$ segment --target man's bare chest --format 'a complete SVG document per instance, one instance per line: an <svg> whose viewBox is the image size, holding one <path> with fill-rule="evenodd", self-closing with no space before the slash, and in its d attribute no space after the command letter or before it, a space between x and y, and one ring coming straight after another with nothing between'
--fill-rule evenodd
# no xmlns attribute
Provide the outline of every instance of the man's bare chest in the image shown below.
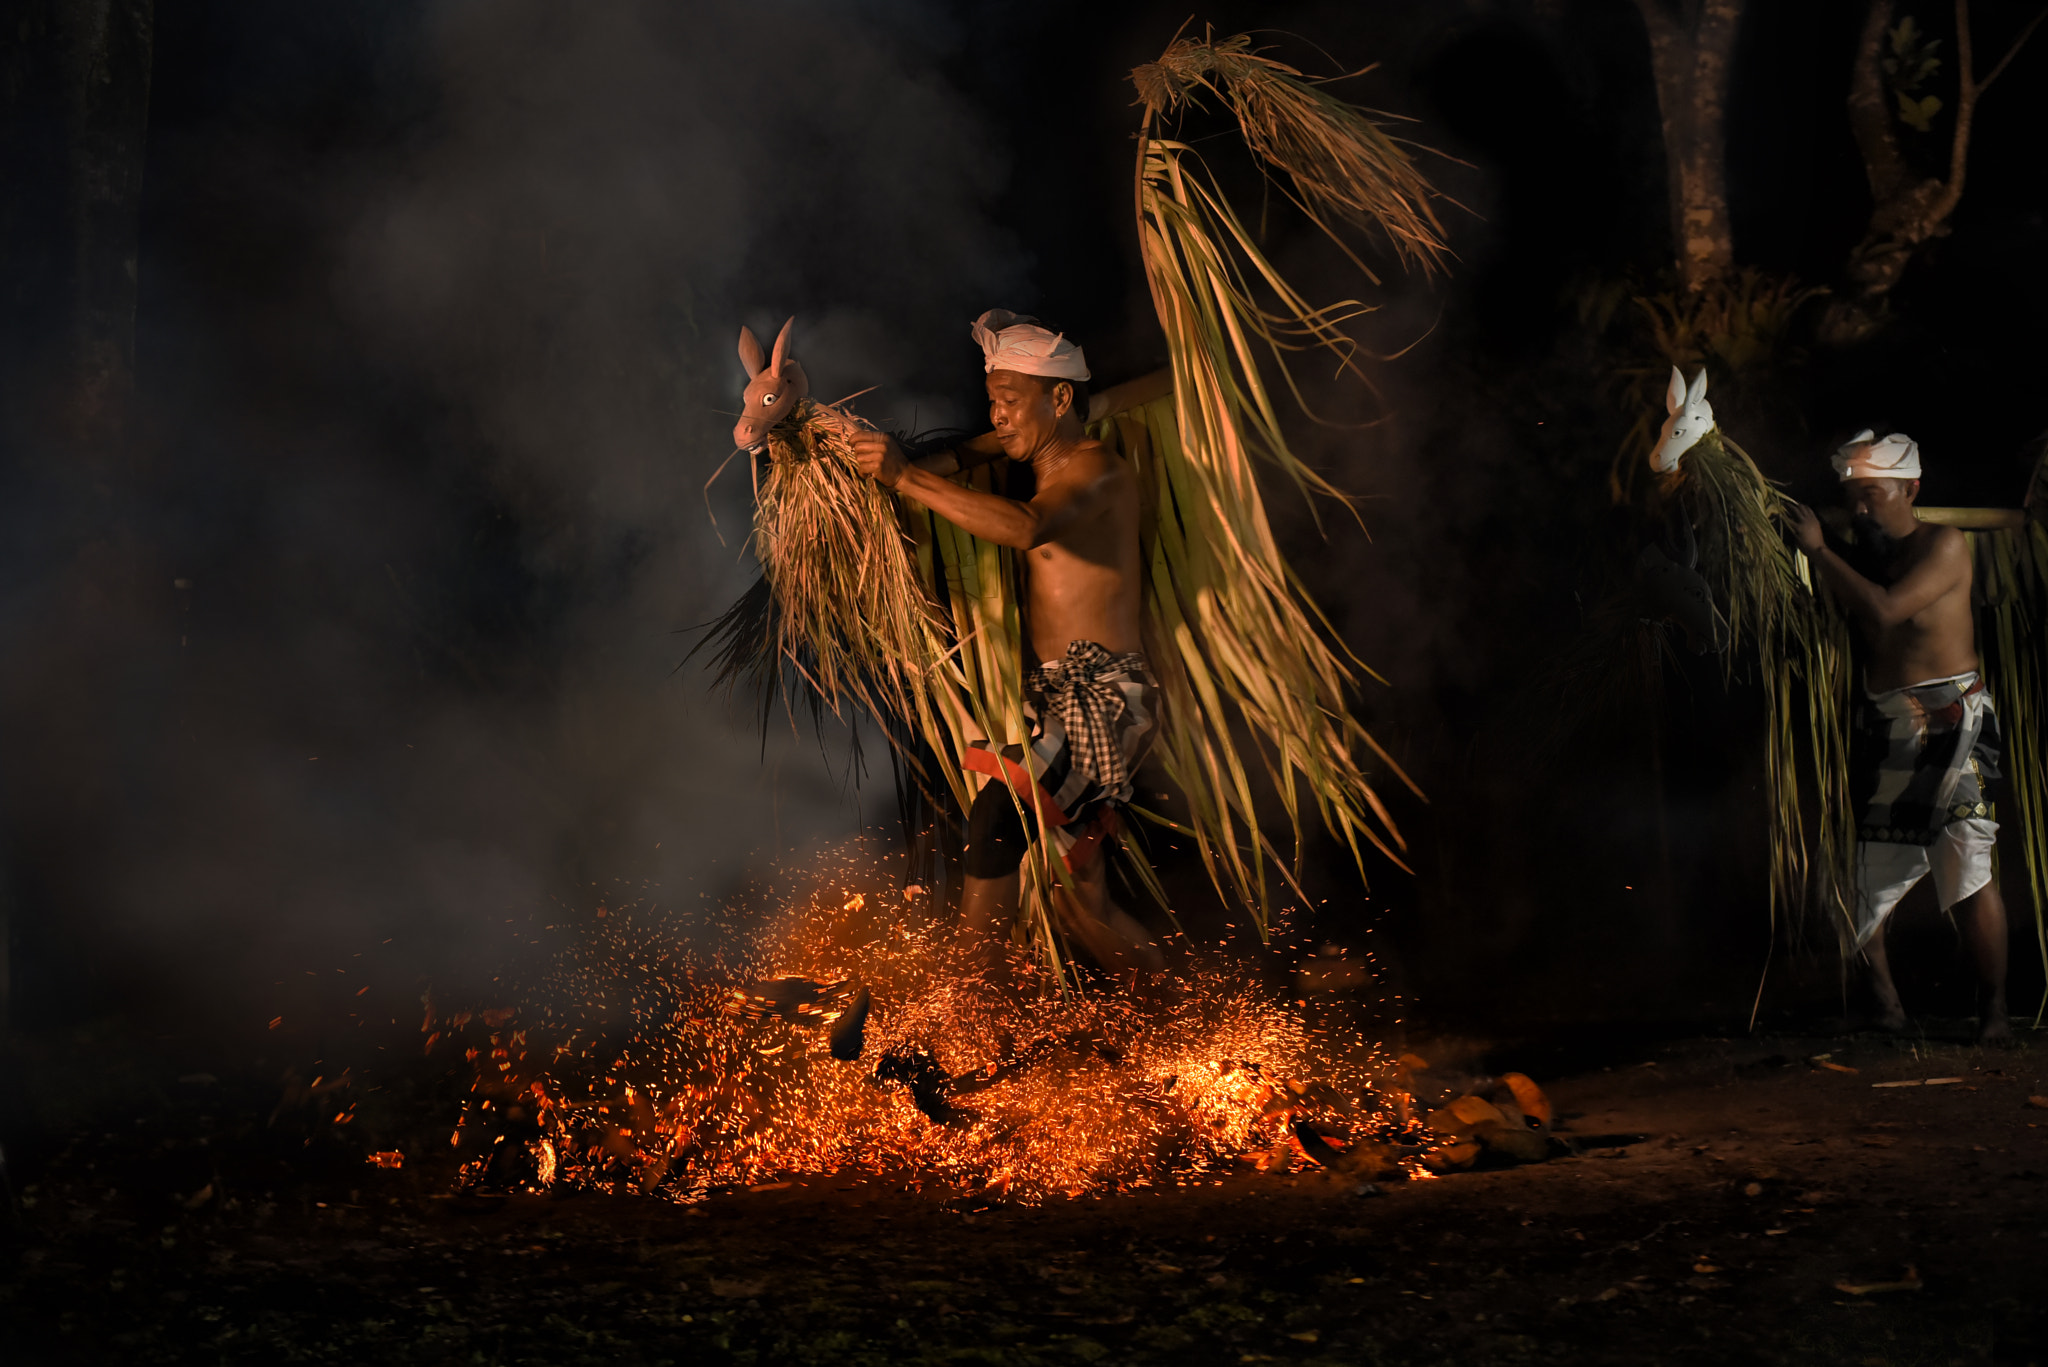
<svg viewBox="0 0 2048 1367"><path fill-rule="evenodd" d="M1053 581L1100 576L1104 571L1119 572L1136 562L1138 539L1134 520L1118 516L1121 510L1111 509L1066 530L1057 538L1022 553L1019 563L1025 575Z"/></svg>

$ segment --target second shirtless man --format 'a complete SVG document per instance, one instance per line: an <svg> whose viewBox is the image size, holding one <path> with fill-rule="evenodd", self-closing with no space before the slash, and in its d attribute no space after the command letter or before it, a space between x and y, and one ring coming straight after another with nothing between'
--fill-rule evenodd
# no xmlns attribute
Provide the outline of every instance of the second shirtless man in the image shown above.
<svg viewBox="0 0 2048 1367"><path fill-rule="evenodd" d="M1023 679L1024 716L1030 730L1028 762L1024 746L972 747L963 764L990 775L969 814L961 929L991 956L1018 910L1021 865L1029 842L1026 813L1040 812L1071 872L1070 886L1054 880L1052 902L1061 926L1109 971L1152 971L1164 966L1160 950L1143 927L1109 899L1101 846L1118 808L1132 797L1134 773L1158 733L1160 693L1141 648L1140 494L1133 471L1083 429L1088 371L1081 349L1026 317L992 309L970 329L983 348L992 430L952 451L911 461L887 434L866 431L854 443L862 471L976 536L1018 552L1025 592L1024 629L1036 662ZM1028 503L964 488L946 476L1005 457L1032 465L1037 489Z"/></svg>
<svg viewBox="0 0 2048 1367"><path fill-rule="evenodd" d="M1861 571L1827 546L1819 519L1803 506L1793 513L1794 534L1842 605L1866 648L1864 694L1853 717L1849 756L1852 797L1857 805L1855 943L1868 957L1884 1028L1902 1030L1907 1022L1888 965L1884 934L1890 914L1907 892L1931 871L1942 910L1953 911L1978 973L1980 1039L2009 1038L2005 995L2008 923L1992 865L1996 833L1984 785L1996 776L1999 736L1996 716L1981 679L1971 603L1972 567L1966 539L1956 528L1920 523L1913 512L1922 471L1917 445L1901 433L1879 438L1866 429L1833 457L1857 535Z"/></svg>

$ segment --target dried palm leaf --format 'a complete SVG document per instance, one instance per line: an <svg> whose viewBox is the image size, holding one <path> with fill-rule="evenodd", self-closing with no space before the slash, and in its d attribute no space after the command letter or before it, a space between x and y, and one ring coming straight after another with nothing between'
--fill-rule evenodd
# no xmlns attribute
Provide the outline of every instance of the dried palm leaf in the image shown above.
<svg viewBox="0 0 2048 1367"><path fill-rule="evenodd" d="M895 497L859 472L852 451L852 438L868 425L843 409L804 398L767 436L765 470L758 470L752 547L763 571L762 581L718 620L698 649L711 648L718 678L730 686L746 680L761 689L764 709L778 696L845 720L863 712L879 721L897 756L922 787L947 789L958 799L968 792L951 739L958 730L958 700L963 684L954 654L954 635L916 565L916 544Z"/></svg>
<svg viewBox="0 0 2048 1367"><path fill-rule="evenodd" d="M1348 710L1363 667L1349 657L1276 545L1267 518L1257 467L1276 468L1306 494L1344 496L1291 451L1268 380L1270 366L1293 388L1287 353L1320 346L1352 359L1341 325L1367 307L1354 299L1317 307L1282 276L1186 143L1155 134L1162 117L1214 97L1234 115L1248 146L1307 216L1349 252L1340 229L1376 230L1403 262L1428 273L1447 255L1428 183L1403 148L1368 112L1339 100L1239 37L1176 40L1158 60L1132 73L1143 104L1135 189L1140 251L1171 361L1173 394L1098 431L1135 463L1149 501L1147 646L1166 696L1158 756L1189 802L1191 835L1215 884L1234 893L1262 929L1267 926L1275 871L1297 889L1305 833L1303 797L1362 867L1367 844L1400 865L1405 843L1360 760L1366 751L1413 790L1416 786ZM1253 776L1263 771L1289 820L1295 852L1283 863L1261 824ZM1253 741L1249 757L1232 730L1240 721Z"/></svg>
<svg viewBox="0 0 2048 1367"><path fill-rule="evenodd" d="M1383 122L1397 117L1355 106L1332 95L1297 69L1254 48L1249 34L1216 40L1211 32L1202 39L1177 38L1156 62L1137 67L1131 75L1145 109L1145 136L1157 117L1199 105L1204 93L1221 101L1233 114L1248 147L1265 166L1285 177L1288 197L1337 244L1349 251L1342 229L1383 236L1403 263L1428 275L1444 266L1444 232L1430 203L1438 194L1405 151L1411 144L1389 135ZM1352 258L1375 284L1380 280L1355 252Z"/></svg>

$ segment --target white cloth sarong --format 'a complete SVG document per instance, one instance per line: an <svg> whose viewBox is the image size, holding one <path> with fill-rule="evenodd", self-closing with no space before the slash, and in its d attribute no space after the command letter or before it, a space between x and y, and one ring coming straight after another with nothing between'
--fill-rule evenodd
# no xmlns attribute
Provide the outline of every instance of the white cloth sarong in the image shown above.
<svg viewBox="0 0 2048 1367"><path fill-rule="evenodd" d="M1941 909L1947 911L1991 882L1997 825L1985 796L1985 781L1997 776L1999 732L1991 700L1975 671L1867 696L1858 712L1851 741L1850 768L1858 806L1856 948L1865 945L1912 887L1932 871Z"/></svg>

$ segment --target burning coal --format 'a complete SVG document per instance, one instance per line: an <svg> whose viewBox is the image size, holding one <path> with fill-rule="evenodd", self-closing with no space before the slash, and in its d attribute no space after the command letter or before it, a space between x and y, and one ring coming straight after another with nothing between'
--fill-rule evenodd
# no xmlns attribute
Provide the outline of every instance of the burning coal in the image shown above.
<svg viewBox="0 0 2048 1367"><path fill-rule="evenodd" d="M717 953L692 950L714 928L646 908L598 909L518 1008L425 1021L430 1051L445 1040L462 1048L477 1077L454 1137L468 1190L584 1189L692 1200L715 1188L814 1174L863 1171L1021 1200L1199 1181L1248 1161L1266 1169L1307 1160L1377 1179L1420 1173L1442 1141L1411 1114L1407 1066L1367 1041L1315 1031L1295 1005L1225 969L1199 970L1131 992L1055 993L1020 955L1007 991L977 972L922 889L878 891L874 872L854 859Z"/></svg>

